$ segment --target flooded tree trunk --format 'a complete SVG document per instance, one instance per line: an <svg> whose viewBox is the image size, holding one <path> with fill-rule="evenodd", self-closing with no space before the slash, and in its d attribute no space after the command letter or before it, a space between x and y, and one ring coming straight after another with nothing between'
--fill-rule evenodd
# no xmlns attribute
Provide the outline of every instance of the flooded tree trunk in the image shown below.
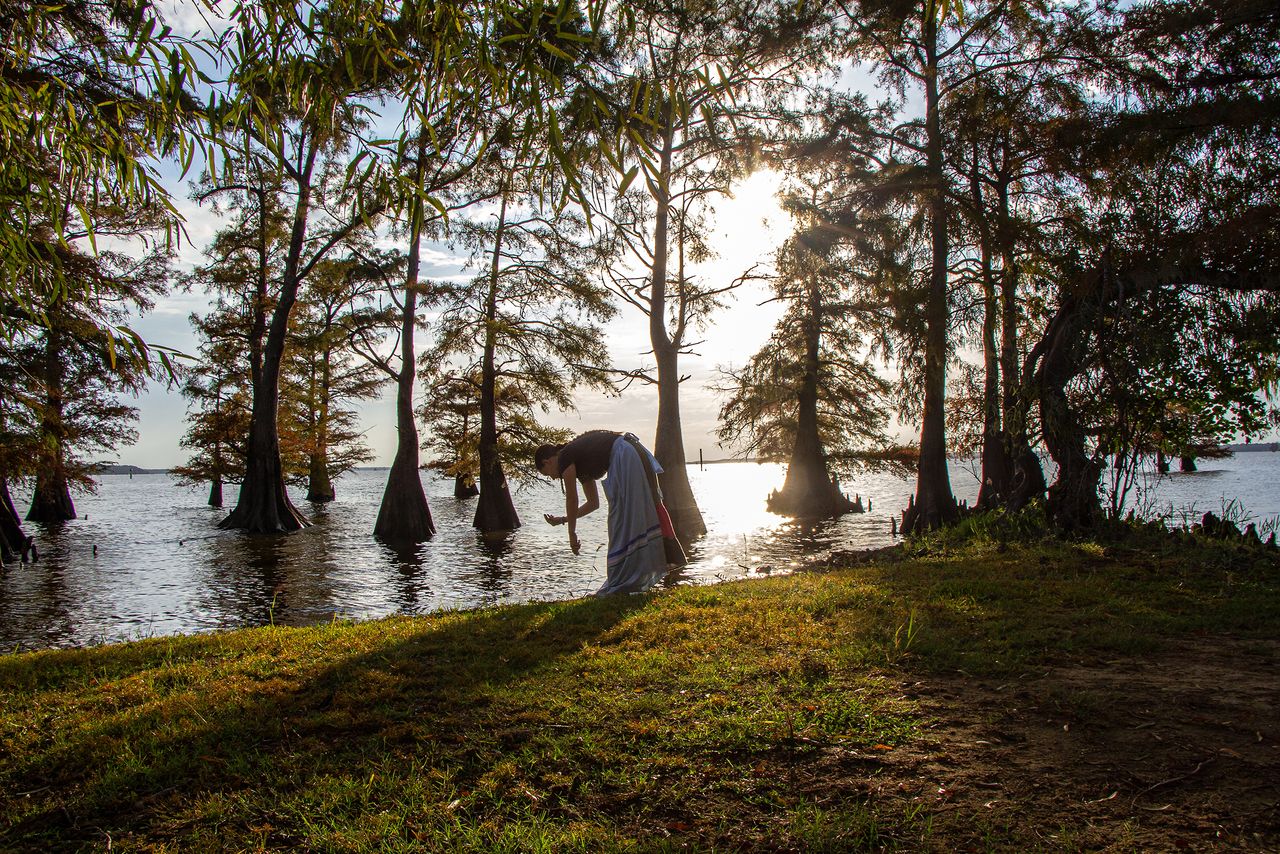
<svg viewBox="0 0 1280 854"><path fill-rule="evenodd" d="M44 453L40 454L31 504L26 519L43 525L57 525L77 517L65 471L63 375L62 333L55 322L45 331L44 376L45 397L41 419L40 431Z"/></svg>
<svg viewBox="0 0 1280 854"><path fill-rule="evenodd" d="M301 529L309 524L291 502L285 482L278 435L278 391L279 373L284 351L284 333L296 288L296 284L291 293L287 292L275 310L263 355L262 380L253 390L253 405L244 479L241 484L236 506L218 526L224 529L243 529L251 533L281 533Z"/></svg>
<svg viewBox="0 0 1280 854"><path fill-rule="evenodd" d="M328 347L322 352L319 400L319 410L315 426L315 450L310 456L307 501L315 503L326 503L334 501L336 496L329 469L327 432L330 417L331 371L332 351Z"/></svg>
<svg viewBox="0 0 1280 854"><path fill-rule="evenodd" d="M687 542L706 533L706 526L690 485L681 427L678 381L678 361L674 352L657 355L657 362L659 381L659 409L655 439L654 453L664 471L659 477L661 490L674 527L679 537Z"/></svg>
<svg viewBox="0 0 1280 854"><path fill-rule="evenodd" d="M22 529L20 519L12 500L6 478L0 478L0 563L7 563L21 559L25 561L31 540Z"/></svg>
<svg viewBox="0 0 1280 854"><path fill-rule="evenodd" d="M680 539L688 542L706 533L706 526L689 482L682 431L679 394L679 341L673 341L666 328L670 198L667 181L670 177L673 141L669 130L662 148L656 205L654 235L654 258L651 272L649 317L650 335L656 361L658 385L658 413L653 453L664 470L659 477L660 487L675 530Z"/></svg>
<svg viewBox="0 0 1280 854"><path fill-rule="evenodd" d="M796 438L783 487L768 499L768 508L774 512L804 518L830 518L854 510L856 506L844 496L830 474L818 427L818 381L821 340L821 300L815 277L811 277L808 298L809 305L805 323L805 343L804 370L798 401Z"/></svg>
<svg viewBox="0 0 1280 854"><path fill-rule="evenodd" d="M488 292L485 305L485 334L481 370L479 458L479 497L473 521L474 527L486 533L511 531L520 526L499 453L497 421L497 373L495 364L497 328L497 301L502 243L506 221L507 193L503 190L495 236Z"/></svg>
<svg viewBox="0 0 1280 854"><path fill-rule="evenodd" d="M479 488L471 477L464 475L456 475L454 481L454 489L453 493L455 498L461 500L477 496L480 492Z"/></svg>
<svg viewBox="0 0 1280 854"><path fill-rule="evenodd" d="M1179 467L1181 472L1195 472L1198 470L1196 464L1196 459L1194 456L1182 455L1179 459Z"/></svg>
<svg viewBox="0 0 1280 854"><path fill-rule="evenodd" d="M419 468L419 436L413 414L413 395L416 372L414 341L420 260L420 246L423 216L421 199L414 201L411 212L410 246L402 311L401 336L401 365L397 380L397 399L396 403L398 442L374 529L375 536L392 544L419 543L430 539L436 532L422 484Z"/></svg>
<svg viewBox="0 0 1280 854"><path fill-rule="evenodd" d="M397 388L397 418L398 438L397 451L390 469L374 530L375 537L390 543L417 543L432 539L435 529L421 480L419 465L419 439L412 409L412 396L415 371L410 341ZM406 324L414 322L408 317L413 311L414 295L406 292L405 301Z"/></svg>
<svg viewBox="0 0 1280 854"><path fill-rule="evenodd" d="M1156 464L1157 472L1161 474L1165 474L1169 473L1170 468L1168 460L1162 449L1157 449L1156 454Z"/></svg>
<svg viewBox="0 0 1280 854"><path fill-rule="evenodd" d="M924 313L926 322L924 395L917 486L914 502L903 522L903 535L937 528L956 520L960 515L949 482L945 428L946 361L948 356L948 284L949 238L947 228L947 195L945 191L937 73L937 18L927 17L924 29L925 68L927 173L930 182L929 219L932 253L929 286Z"/></svg>
<svg viewBox="0 0 1280 854"><path fill-rule="evenodd" d="M207 504L212 508L223 508L224 496L223 461L220 442L215 441L212 450L212 465L213 473L210 483L210 490Z"/></svg>
<svg viewBox="0 0 1280 854"><path fill-rule="evenodd" d="M322 447L320 451L310 455L309 468L307 501L317 503L327 503L335 500L336 493L330 477L325 449Z"/></svg>
<svg viewBox="0 0 1280 854"><path fill-rule="evenodd" d="M1020 381L1011 394L1006 390L1010 404L1005 407L1005 437L1008 443L1011 474L1005 506L1015 511L1025 508L1033 502L1046 498L1047 485L1040 459L1030 445L1028 431L1032 402L1039 400L1037 366L1043 347L1043 340L1033 347L1019 373Z"/></svg>
<svg viewBox="0 0 1280 854"><path fill-rule="evenodd" d="M60 471L37 473L36 482L26 520L45 525L57 525L78 517L69 490L67 480Z"/></svg>
<svg viewBox="0 0 1280 854"><path fill-rule="evenodd" d="M261 354L261 367L254 372L251 419L244 475L235 508L218 526L223 529L242 529L252 533L280 533L298 530L309 524L291 502L285 482L278 435L279 380L286 343L289 317L297 298L312 190L311 177L319 151L319 144L313 142L299 165L297 183L298 189L278 299L272 312ZM265 298L266 257L265 252L265 229L259 228L260 247L259 296Z"/></svg>

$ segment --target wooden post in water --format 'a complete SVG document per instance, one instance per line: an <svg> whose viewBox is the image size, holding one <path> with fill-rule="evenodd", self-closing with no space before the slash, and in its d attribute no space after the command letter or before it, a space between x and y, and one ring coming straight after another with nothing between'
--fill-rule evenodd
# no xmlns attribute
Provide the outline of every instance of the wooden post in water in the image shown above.
<svg viewBox="0 0 1280 854"><path fill-rule="evenodd" d="M699 463L700 471L704 470L703 456L703 452L701 448L699 450Z"/></svg>

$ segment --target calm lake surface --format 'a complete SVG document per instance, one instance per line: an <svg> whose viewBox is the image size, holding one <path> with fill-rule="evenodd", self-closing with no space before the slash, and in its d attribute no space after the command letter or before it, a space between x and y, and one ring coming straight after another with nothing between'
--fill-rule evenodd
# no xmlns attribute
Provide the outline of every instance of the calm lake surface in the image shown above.
<svg viewBox="0 0 1280 854"><path fill-rule="evenodd" d="M578 522L584 548L578 557L568 551L564 529L545 525L543 512L562 513L563 499L557 486L539 482L515 493L523 527L504 539L487 542L470 526L476 500L455 501L451 482L423 475L438 533L432 541L404 554L378 543L371 534L386 476L385 468L355 471L337 482L338 501L324 508L293 499L316 524L290 536L256 537L216 529L224 513L204 506L206 492L179 487L165 474L102 476L98 494L75 497L80 518L53 532L27 527L37 538L42 559L33 565L10 565L0 572L0 650L69 646L268 624L306 625L338 618L356 619L512 602L567 599L591 594L604 581L605 508ZM783 466L728 462L689 470L709 531L690 551L691 563L668 584L700 584L787 571L825 557L833 549L850 550L891 544L890 521L914 491L914 481L871 475L845 486L871 502L871 512L813 525L801 525L765 510L766 496L784 481ZM1147 492L1141 503L1154 509L1202 513L1235 500L1258 522L1280 515L1280 452L1253 452L1203 464L1201 472L1169 475ZM954 464L951 475L956 496L973 501L978 485L968 466ZM14 500L25 510L27 495L18 492Z"/></svg>

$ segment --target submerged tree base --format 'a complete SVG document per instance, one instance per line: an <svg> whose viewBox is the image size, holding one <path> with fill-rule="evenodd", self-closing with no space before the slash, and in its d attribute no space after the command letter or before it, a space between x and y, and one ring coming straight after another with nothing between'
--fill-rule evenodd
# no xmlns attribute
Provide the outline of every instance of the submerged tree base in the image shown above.
<svg viewBox="0 0 1280 854"><path fill-rule="evenodd" d="M77 518L77 513L66 480L60 477L47 481L38 478L26 520L47 526L55 526Z"/></svg>
<svg viewBox="0 0 1280 854"><path fill-rule="evenodd" d="M229 515L218 524L219 528L225 530L241 530L255 534L273 534L293 532L310 526L310 522L286 499L285 506L267 507L258 507L238 505Z"/></svg>
<svg viewBox="0 0 1280 854"><path fill-rule="evenodd" d="M455 477L453 493L455 499L463 500L480 495L480 489L473 479L460 475Z"/></svg>
<svg viewBox="0 0 1280 854"><path fill-rule="evenodd" d="M941 529L960 520L967 506L952 499L917 503L914 496L910 496L907 508L902 511L902 519L900 530L902 536L925 533Z"/></svg>
<svg viewBox="0 0 1280 854"><path fill-rule="evenodd" d="M789 490L785 489L771 493L767 501L767 509L771 512L786 516L815 519L832 518L851 513L866 513L860 495L850 500L839 488L834 481L828 487L814 490Z"/></svg>
<svg viewBox="0 0 1280 854"><path fill-rule="evenodd" d="M387 481L374 530L374 535L383 542L397 546L425 542L433 538L436 530L422 484L417 464L415 444L411 453L402 458L398 455L389 472Z"/></svg>

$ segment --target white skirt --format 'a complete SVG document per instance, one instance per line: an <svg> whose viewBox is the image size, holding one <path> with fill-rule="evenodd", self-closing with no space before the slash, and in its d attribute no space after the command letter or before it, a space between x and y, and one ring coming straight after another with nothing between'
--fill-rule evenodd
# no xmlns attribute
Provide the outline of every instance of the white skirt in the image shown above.
<svg viewBox="0 0 1280 854"><path fill-rule="evenodd" d="M644 466L652 464L657 472L662 470L650 453L644 452L645 459L625 437L619 437L612 446L609 467L603 486L608 502L608 536L607 579L596 595L646 591L666 574L667 566L661 528L653 496L650 491Z"/></svg>

